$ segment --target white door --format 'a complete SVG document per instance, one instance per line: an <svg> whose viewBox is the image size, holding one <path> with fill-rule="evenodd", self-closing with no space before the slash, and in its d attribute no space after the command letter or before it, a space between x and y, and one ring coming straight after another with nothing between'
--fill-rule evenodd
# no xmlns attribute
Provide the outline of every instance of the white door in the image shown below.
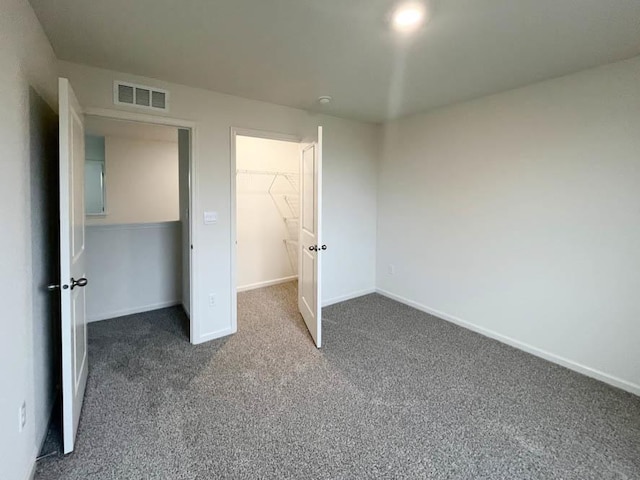
<svg viewBox="0 0 640 480"><path fill-rule="evenodd" d="M87 281L85 277L84 173L85 153L83 119L80 107L75 95L67 79L59 78L59 85L60 206L60 264L62 363L63 441L65 454L73 451L88 374L87 329L85 302L85 286Z"/></svg>
<svg viewBox="0 0 640 480"><path fill-rule="evenodd" d="M326 248L321 242L321 223L322 149L322 127L318 127L317 139L303 146L300 171L300 229L299 240L300 250L298 263L299 269L298 306L309 331L317 347L321 347L322 320L321 315L321 254Z"/></svg>

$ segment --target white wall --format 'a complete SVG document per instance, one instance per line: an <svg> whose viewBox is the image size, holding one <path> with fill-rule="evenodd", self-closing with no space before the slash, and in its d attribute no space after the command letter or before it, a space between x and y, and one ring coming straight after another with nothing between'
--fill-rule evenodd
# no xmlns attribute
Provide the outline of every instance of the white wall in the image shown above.
<svg viewBox="0 0 640 480"><path fill-rule="evenodd" d="M64 62L59 62L61 73L69 78L83 107L118 109L140 113L133 107L113 105L113 81L119 79L168 89L171 94L171 111L166 115L196 122L198 126L195 149L197 176L193 182L198 201L193 210L195 221L194 253L195 259L195 313L198 323L194 334L196 341L202 341L231 333L230 198L230 126L279 132L305 137L313 135L319 124L325 126L324 165L324 241L330 248L323 256L323 302L374 290L375 276L376 179L378 126L310 113L300 110L240 98L136 76ZM203 225L202 218L205 210L217 211L219 216L216 225ZM209 292L217 294L217 305L210 308L207 296Z"/></svg>
<svg viewBox="0 0 640 480"><path fill-rule="evenodd" d="M524 348L640 394L640 304L638 297L640 278L640 57L630 60L408 118L387 125L379 178L377 284L382 290ZM395 275L389 275L388 265L395 265Z"/></svg>
<svg viewBox="0 0 640 480"><path fill-rule="evenodd" d="M86 229L86 239L87 277L91 280L87 286L87 317L90 322L176 305L181 302L181 231L180 222L89 226Z"/></svg>
<svg viewBox="0 0 640 480"><path fill-rule="evenodd" d="M297 224L291 223L291 233L282 216L298 216L298 212L293 212L284 200L284 195L296 196L299 186L299 169L301 145L297 143L250 137L238 136L236 142L236 169L242 171L259 172L294 173L290 180L282 175L277 176L254 173L238 173L236 186L237 204L237 286L240 291L272 284L289 279L298 275L295 267L296 249L292 245L290 254L283 240L288 239L297 240ZM268 192L271 186L273 195Z"/></svg>
<svg viewBox="0 0 640 480"><path fill-rule="evenodd" d="M0 207L2 227L0 238L0 304L4 307L0 324L0 386L0 462L3 478L23 480L30 473L45 429L53 398L50 388L53 380L51 366L47 364L50 345L47 323L50 318L42 285L36 284L42 277L33 261L44 250L32 251L46 237L43 231L33 232L31 214L32 202L30 189L38 182L31 178L31 164L49 161L51 152L47 152L46 129L34 128L47 108L32 108L35 95L40 96L55 110L57 96L56 67L54 54L27 0L4 0L0 5L0 145ZM24 400L27 404L27 427L22 433L18 433L18 410ZM47 351L36 350L35 345Z"/></svg>
<svg viewBox="0 0 640 480"><path fill-rule="evenodd" d="M105 162L106 216L87 216L87 225L107 224L150 223L173 221L179 220L178 175L178 146L176 129L176 142L167 142L148 140L140 140L115 136L105 136Z"/></svg>

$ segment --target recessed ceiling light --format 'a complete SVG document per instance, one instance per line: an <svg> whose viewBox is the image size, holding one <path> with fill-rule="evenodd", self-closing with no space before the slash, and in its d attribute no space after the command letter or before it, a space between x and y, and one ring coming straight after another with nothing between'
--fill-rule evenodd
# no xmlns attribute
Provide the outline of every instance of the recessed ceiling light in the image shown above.
<svg viewBox="0 0 640 480"><path fill-rule="evenodd" d="M332 97L330 96L321 96L317 99L319 103L324 105L328 104L332 101Z"/></svg>
<svg viewBox="0 0 640 480"><path fill-rule="evenodd" d="M411 2L399 6L393 14L393 27L398 31L404 33L415 31L424 23L426 14L424 3L416 2Z"/></svg>

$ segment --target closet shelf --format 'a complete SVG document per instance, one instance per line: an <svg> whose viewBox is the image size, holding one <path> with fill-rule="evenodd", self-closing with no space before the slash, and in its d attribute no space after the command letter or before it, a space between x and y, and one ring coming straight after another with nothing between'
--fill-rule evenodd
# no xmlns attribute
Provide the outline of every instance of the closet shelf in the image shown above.
<svg viewBox="0 0 640 480"><path fill-rule="evenodd" d="M238 174L244 174L267 175L281 175L286 176L290 175L294 176L298 176L298 173L294 172L283 172L267 171L255 170L240 169L236 170L237 175Z"/></svg>
<svg viewBox="0 0 640 480"><path fill-rule="evenodd" d="M251 183L250 175L260 175L273 178L265 178L266 181L270 183L267 191L284 222L286 226L286 233L288 238L283 239L284 244L293 270L297 273L298 235L298 222L300 200L299 199L299 173L295 172L284 172L260 170L242 169L236 169L236 175L248 175L247 181Z"/></svg>

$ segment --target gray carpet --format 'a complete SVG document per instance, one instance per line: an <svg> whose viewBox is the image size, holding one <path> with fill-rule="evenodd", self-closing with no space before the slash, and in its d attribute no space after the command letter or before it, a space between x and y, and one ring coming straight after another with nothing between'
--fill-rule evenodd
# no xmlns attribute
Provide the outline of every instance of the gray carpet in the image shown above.
<svg viewBox="0 0 640 480"><path fill-rule="evenodd" d="M239 332L235 336L196 347L188 345L183 314L176 308L91 324L89 332L91 369L75 453L67 457L48 457L39 462L36 479L356 479L365 478L502 479L640 479L640 402L639 398L374 294L324 309L324 349L316 351L296 310L295 283L239 294Z"/></svg>

